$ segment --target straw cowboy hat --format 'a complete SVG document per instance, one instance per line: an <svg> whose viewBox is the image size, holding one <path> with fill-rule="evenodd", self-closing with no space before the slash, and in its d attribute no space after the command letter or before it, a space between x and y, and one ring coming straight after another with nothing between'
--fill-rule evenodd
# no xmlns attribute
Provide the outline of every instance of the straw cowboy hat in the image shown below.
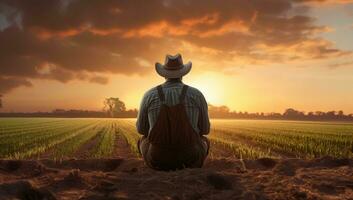
<svg viewBox="0 0 353 200"><path fill-rule="evenodd" d="M158 74L163 77L168 78L179 78L185 75L190 72L192 65L192 63L190 62L183 64L182 56L179 54L173 56L171 55L167 55L165 61L164 65L157 62L155 65L155 68Z"/></svg>

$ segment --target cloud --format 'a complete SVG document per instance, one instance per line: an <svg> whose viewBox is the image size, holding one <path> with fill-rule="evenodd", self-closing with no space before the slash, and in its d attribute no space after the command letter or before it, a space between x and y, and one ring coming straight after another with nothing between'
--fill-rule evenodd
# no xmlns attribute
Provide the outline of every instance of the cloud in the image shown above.
<svg viewBox="0 0 353 200"><path fill-rule="evenodd" d="M22 86L24 86L29 87L33 85L27 80L25 80L18 78L14 77L10 78L0 77L0 94L3 94L8 92L15 88Z"/></svg>
<svg viewBox="0 0 353 200"><path fill-rule="evenodd" d="M329 68L333 69L341 67L353 66L353 61L349 61L345 62L341 62L328 65Z"/></svg>
<svg viewBox="0 0 353 200"><path fill-rule="evenodd" d="M105 77L101 76L93 76L95 77L91 77L89 80L90 82L95 83L103 84L103 85L108 83L109 81L109 79Z"/></svg>
<svg viewBox="0 0 353 200"><path fill-rule="evenodd" d="M296 10L295 5L299 3L312 2L326 3L331 1L297 0L223 0L219 1L207 0L182 1L164 0L136 1L94 0L90 1L82 0L55 0L37 1L15 0L0 0L0 45L0 77L4 80L11 80L4 77L12 77L16 80L28 80L17 85L28 85L30 79L51 79L65 83L75 79L85 80L106 85L108 79L94 74L115 73L128 75L137 74L142 75L153 71L153 63L161 60L165 54L173 52L181 52L189 58L202 66L203 70L219 70L220 62L225 70L232 66L257 65L264 65L275 62L283 62L306 59L321 59L345 56L351 53L335 48L330 42L319 37L318 33L326 31L328 27L316 26L313 19L306 14L308 8L304 3L300 12ZM351 2L341 0L342 4Z"/></svg>

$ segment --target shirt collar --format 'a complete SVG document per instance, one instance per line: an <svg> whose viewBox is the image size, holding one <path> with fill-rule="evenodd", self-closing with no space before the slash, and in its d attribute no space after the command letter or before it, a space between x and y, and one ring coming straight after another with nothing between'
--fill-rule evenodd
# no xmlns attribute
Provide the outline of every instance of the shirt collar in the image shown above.
<svg viewBox="0 0 353 200"><path fill-rule="evenodd" d="M182 80L180 79L171 79L167 80L164 84L165 85L180 84L182 84Z"/></svg>

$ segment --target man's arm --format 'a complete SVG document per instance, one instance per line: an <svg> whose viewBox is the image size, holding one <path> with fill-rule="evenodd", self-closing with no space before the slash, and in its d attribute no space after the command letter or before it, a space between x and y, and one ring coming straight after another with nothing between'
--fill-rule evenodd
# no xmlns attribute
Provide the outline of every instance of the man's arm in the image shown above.
<svg viewBox="0 0 353 200"><path fill-rule="evenodd" d="M146 92L141 102L140 107L137 118L136 126L138 133L139 133L143 135L147 136L149 131L149 124L148 115L147 100L148 96Z"/></svg>
<svg viewBox="0 0 353 200"><path fill-rule="evenodd" d="M200 108L199 117L198 126L200 130L200 135L207 135L210 131L210 123L208 113L208 105L203 95L201 93L200 98Z"/></svg>

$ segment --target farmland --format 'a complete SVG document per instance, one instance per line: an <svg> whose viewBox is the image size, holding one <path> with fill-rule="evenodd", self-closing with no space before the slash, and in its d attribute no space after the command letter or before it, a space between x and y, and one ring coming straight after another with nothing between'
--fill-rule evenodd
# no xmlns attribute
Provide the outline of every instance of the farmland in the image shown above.
<svg viewBox="0 0 353 200"><path fill-rule="evenodd" d="M0 157L7 159L33 159L48 158L52 159L83 158L139 157L136 144L140 135L136 132L134 119L75 119L53 118L1 118L0 123ZM339 158L353 158L353 124L333 122L315 122L281 121L241 120L212 120L211 132L208 137L212 143L209 158L227 157L249 159L255 159L264 157L279 158L315 158L327 156Z"/></svg>
<svg viewBox="0 0 353 200"><path fill-rule="evenodd" d="M161 172L150 169L146 166L138 153L137 140L141 137L135 130L135 119L91 119L45 118L0 118L0 199L353 199L353 154L353 124L333 122L273 121L249 120L211 120L212 128L208 137L211 143L210 153L202 168L181 170L170 172Z"/></svg>

